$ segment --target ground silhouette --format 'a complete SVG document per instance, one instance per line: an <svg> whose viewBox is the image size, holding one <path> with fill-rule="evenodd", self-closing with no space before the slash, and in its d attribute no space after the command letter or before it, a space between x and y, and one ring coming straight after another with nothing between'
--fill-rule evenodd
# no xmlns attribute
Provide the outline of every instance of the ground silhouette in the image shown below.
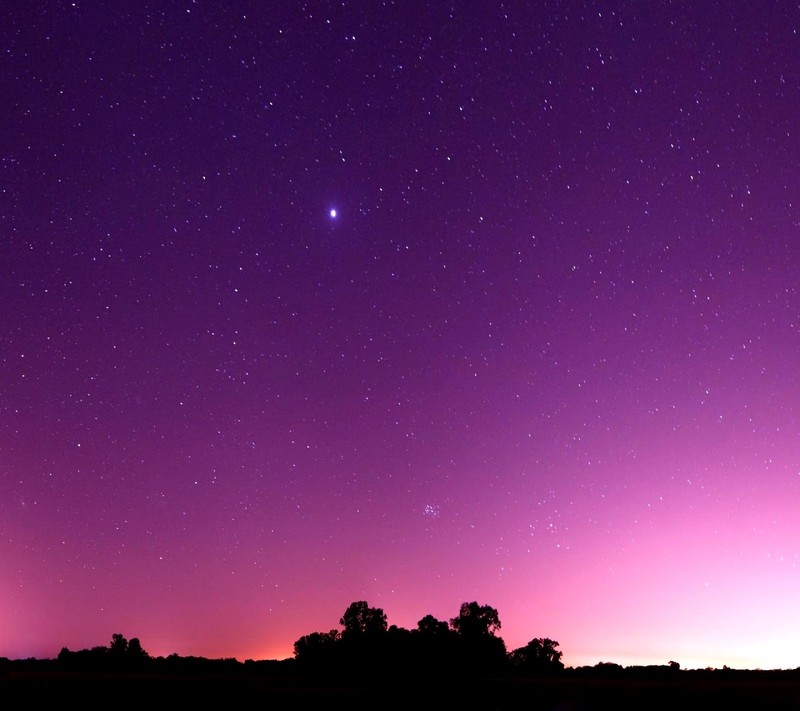
<svg viewBox="0 0 800 711"><path fill-rule="evenodd" d="M296 640L293 659L248 661L178 656L152 657L137 639L114 633L108 645L75 651L63 648L56 659L0 660L0 694L29 706L56 705L106 709L110 703L162 705L219 705L229 709L261 702L270 707L402 708L437 709L444 707L503 709L702 709L725 704L737 708L800 709L800 670L756 671L723 669L683 670L675 660L663 665L626 667L606 661L591 667L564 668L556 640L535 637L524 646L508 652L498 633L502 626L496 608L466 601L449 623L425 614L411 631L388 623L384 611L360 600L347 607L339 622L342 628L307 634Z"/></svg>

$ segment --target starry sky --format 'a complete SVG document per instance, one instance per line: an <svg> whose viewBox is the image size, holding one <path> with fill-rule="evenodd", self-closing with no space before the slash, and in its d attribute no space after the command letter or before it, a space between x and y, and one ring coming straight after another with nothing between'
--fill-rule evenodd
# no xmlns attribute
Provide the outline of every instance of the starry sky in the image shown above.
<svg viewBox="0 0 800 711"><path fill-rule="evenodd" d="M800 8L775 2L269 2L51 2L6 3L0 26L0 657L40 657L108 643L113 632L139 638L148 653L263 659L288 657L298 636L334 628L349 602L362 599L385 610L390 624L411 628L427 613L448 620L470 599L497 607L509 650L545 635L559 642L567 666L599 663L790 668L800 666L800 294Z"/></svg>

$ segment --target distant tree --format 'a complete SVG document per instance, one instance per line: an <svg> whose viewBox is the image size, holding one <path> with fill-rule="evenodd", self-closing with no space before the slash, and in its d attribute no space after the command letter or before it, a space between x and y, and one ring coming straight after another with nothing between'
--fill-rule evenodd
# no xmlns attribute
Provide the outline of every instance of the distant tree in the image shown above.
<svg viewBox="0 0 800 711"><path fill-rule="evenodd" d="M411 673L418 660L417 640L414 632L392 624L388 629L386 634L378 638L379 643L377 647L382 653L383 670L385 674Z"/></svg>
<svg viewBox="0 0 800 711"><path fill-rule="evenodd" d="M440 620L429 614L418 621L417 626L417 631L424 635L446 635L450 630L447 622Z"/></svg>
<svg viewBox="0 0 800 711"><path fill-rule="evenodd" d="M507 666L507 652L503 640L494 634L501 626L498 611L489 605L480 605L475 601L462 604L458 616L450 620L450 626L456 634L452 661L461 672L467 674L499 672Z"/></svg>
<svg viewBox="0 0 800 711"><path fill-rule="evenodd" d="M60 651L57 660L60 667L65 668L74 668L80 664L82 659L84 663L89 654L89 650L84 650L81 652L74 652L68 649L65 645ZM104 656L108 651L104 648L103 648Z"/></svg>
<svg viewBox="0 0 800 711"><path fill-rule="evenodd" d="M135 637L128 642L127 649L127 656L129 660L135 663L140 662L146 659L149 659L149 655L142 647L139 638Z"/></svg>
<svg viewBox="0 0 800 711"><path fill-rule="evenodd" d="M509 655L513 666L521 672L531 674L551 674L562 670L564 666L561 660L562 652L557 649L559 643L548 638L534 638L526 646L516 649Z"/></svg>
<svg viewBox="0 0 800 711"><path fill-rule="evenodd" d="M450 674L458 669L458 653L459 641L457 633L451 629L447 622L438 619L432 615L428 614L417 622L417 628L413 633L415 650L413 658L417 674L427 676L440 676L444 674Z"/></svg>
<svg viewBox="0 0 800 711"><path fill-rule="evenodd" d="M450 627L460 635L468 637L494 636L495 632L501 628L498 611L489 605L480 605L475 601L462 603L458 617L452 618L450 622Z"/></svg>
<svg viewBox="0 0 800 711"><path fill-rule="evenodd" d="M110 644L109 651L112 657L116 658L120 658L125 656L128 650L128 642L122 634L112 634L112 639Z"/></svg>
<svg viewBox="0 0 800 711"><path fill-rule="evenodd" d="M386 613L380 608L370 607L366 601L356 601L349 605L340 619L343 631L332 630L326 633L314 632L298 639L294 645L294 661L298 668L315 672L334 673L359 679L405 678L410 675L423 676L454 674L462 677L477 674L494 674L508 669L508 657L504 641L495 634L501 627L498 611L493 607L472 602L462 604L458 616L445 623L431 615L424 616L413 631L395 626L388 627Z"/></svg>
<svg viewBox="0 0 800 711"><path fill-rule="evenodd" d="M618 663L612 662L599 662L595 665L594 670L604 675L610 676L619 675L624 673L624 667Z"/></svg>
<svg viewBox="0 0 800 711"><path fill-rule="evenodd" d="M366 635L374 635L383 633L387 631L387 616L381 608L371 608L366 601L358 601L350 604L340 620L340 624L345 628L341 635L344 639Z"/></svg>
<svg viewBox="0 0 800 711"><path fill-rule="evenodd" d="M336 646L341 637L339 630L332 630L326 633L315 632L301 637L294 643L294 652L296 660L303 665L315 668L333 664L336 653Z"/></svg>

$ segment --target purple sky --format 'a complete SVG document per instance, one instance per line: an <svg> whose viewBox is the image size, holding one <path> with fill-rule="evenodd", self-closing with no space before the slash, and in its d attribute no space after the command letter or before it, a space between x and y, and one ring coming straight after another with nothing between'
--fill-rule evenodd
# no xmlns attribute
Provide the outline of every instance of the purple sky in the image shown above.
<svg viewBox="0 0 800 711"><path fill-rule="evenodd" d="M60 650L107 644L113 632L139 637L149 653L249 658L287 657L299 635L333 628L350 601L364 600L387 611L389 623L411 628L427 613L447 620L469 599L497 607L509 649L545 635L559 641L565 664L680 662L683 666L792 667L800 666L800 295L800 10L788 3L698 2L341 3L91 2L10 3L0 18L0 657L54 657Z"/></svg>

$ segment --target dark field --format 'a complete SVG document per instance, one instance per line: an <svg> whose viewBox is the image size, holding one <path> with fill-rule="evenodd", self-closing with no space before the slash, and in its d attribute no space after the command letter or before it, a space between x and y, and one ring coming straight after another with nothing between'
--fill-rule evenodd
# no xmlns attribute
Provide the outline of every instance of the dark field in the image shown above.
<svg viewBox="0 0 800 711"><path fill-rule="evenodd" d="M347 708L370 709L395 708L429 709L452 708L501 709L551 709L559 711L597 709L800 709L800 676L795 672L703 672L683 671L670 678L585 678L569 673L554 679L429 679L425 681L396 679L372 683L344 683L260 674L199 674L95 673L71 671L14 671L0 675L0 693L3 699L14 699L16 708L50 706L97 708L112 706L154 708L194 705L215 708L247 708L256 705L261 709L308 708Z"/></svg>

